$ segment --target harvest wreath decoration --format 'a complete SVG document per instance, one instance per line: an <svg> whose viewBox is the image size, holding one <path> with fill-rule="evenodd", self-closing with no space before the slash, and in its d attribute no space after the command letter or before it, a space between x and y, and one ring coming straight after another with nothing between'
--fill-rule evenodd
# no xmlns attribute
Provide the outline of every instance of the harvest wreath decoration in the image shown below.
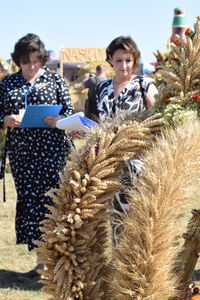
<svg viewBox="0 0 200 300"><path fill-rule="evenodd" d="M171 45L171 51L168 58L168 64L161 65L156 75L157 81L156 81L159 91L156 103L151 112L152 113L162 112L165 123L175 126L184 119L192 118L195 116L199 116L200 112L200 17L198 16L195 24L194 25L194 32L188 27L185 33L185 39L180 40L178 35Z"/></svg>
<svg viewBox="0 0 200 300"><path fill-rule="evenodd" d="M112 240L110 227L109 206L109 202L115 192L120 191L121 185L119 178L120 174L120 166L128 159L132 158L139 153L143 153L146 148L150 147L155 132L159 132L162 122L158 115L141 122L130 120L121 124L116 121L112 123L105 123L100 127L93 129L86 137L86 144L78 153L75 151L71 153L71 158L64 170L60 175L61 183L59 189L50 191L47 194L53 198L54 206L48 207L52 214L46 215L47 219L42 222L41 227L43 241L37 243L39 246L40 261L46 266L47 270L41 273L46 277L44 290L53 295L55 299L101 299L104 293L106 282L103 274L109 274L112 269L110 265L112 258Z"/></svg>
<svg viewBox="0 0 200 300"><path fill-rule="evenodd" d="M61 182L59 188L48 192L53 201L53 205L48 207L50 211L45 220L41 223L42 241L37 242L40 263L45 264L45 269L41 271L43 287L43 291L52 295L54 300L107 299L105 300L123 299L164 300L179 299L189 284L187 275L191 270L190 261L194 264L198 257L194 255L200 245L197 223L199 219L200 212L195 212L195 224L187 229L184 223L184 215L194 208L194 202L191 198L191 185L197 183L200 170L200 153L199 148L200 140L199 121L185 122L175 130L171 129L160 135L162 120L156 115L142 122L136 121L126 121L109 123L105 122L102 126L94 129L86 137L86 144L78 151L74 150L68 163L60 176ZM113 246L110 225L111 217L109 208L110 200L115 192L121 190L120 171L123 162L134 157L138 153L143 156L145 173L137 185L137 192L132 190L127 191L130 207L129 213L125 217L123 221L123 232L117 247ZM187 232L184 246L183 231ZM154 135L158 132L160 136Z"/></svg>

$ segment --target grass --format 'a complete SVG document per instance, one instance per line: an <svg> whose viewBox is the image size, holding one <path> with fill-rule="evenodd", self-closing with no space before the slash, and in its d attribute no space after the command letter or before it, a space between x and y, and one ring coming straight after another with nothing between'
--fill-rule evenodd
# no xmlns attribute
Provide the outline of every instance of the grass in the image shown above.
<svg viewBox="0 0 200 300"><path fill-rule="evenodd" d="M13 180L11 174L6 173L6 203L2 202L3 195L2 194L2 180L0 183L1 184L0 189L0 234L1 238L0 249L0 299L5 300L28 300L32 299L35 300L42 299L40 300L48 299L50 296L41 292L41 284L36 281L30 282L23 282L19 281L17 276L19 272L24 272L28 271L33 268L36 264L36 254L33 252L29 252L26 245L16 245L15 232L15 216L16 198L16 194Z"/></svg>
<svg viewBox="0 0 200 300"><path fill-rule="evenodd" d="M4 181L0 180L0 237L1 235L0 244L0 299L5 300L42 300L49 299L51 296L46 294L40 291L42 286L38 281L27 282L23 282L19 281L17 274L21 272L26 272L30 270L36 266L36 254L34 251L30 252L28 250L27 245L16 245L15 226L16 193L14 184L12 176L10 173L6 173L5 179L6 187L6 202L3 202L3 182ZM81 147L83 144L83 140L79 139L75 139L75 144L77 148Z"/></svg>

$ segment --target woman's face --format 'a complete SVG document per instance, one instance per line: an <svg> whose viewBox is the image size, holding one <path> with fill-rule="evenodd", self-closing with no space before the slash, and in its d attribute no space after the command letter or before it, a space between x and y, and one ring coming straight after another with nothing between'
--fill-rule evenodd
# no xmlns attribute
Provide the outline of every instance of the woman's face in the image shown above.
<svg viewBox="0 0 200 300"><path fill-rule="evenodd" d="M30 80L35 77L38 73L41 67L41 63L38 57L39 53L38 51L34 51L36 52L32 52L29 56L29 61L27 63L23 63L21 62L20 66L22 70L23 76L28 80Z"/></svg>
<svg viewBox="0 0 200 300"><path fill-rule="evenodd" d="M110 62L112 65L114 70L117 77L123 78L127 78L131 76L132 76L133 72L134 60L132 53L129 52L125 50L117 49L119 50L115 51L112 57L110 57Z"/></svg>

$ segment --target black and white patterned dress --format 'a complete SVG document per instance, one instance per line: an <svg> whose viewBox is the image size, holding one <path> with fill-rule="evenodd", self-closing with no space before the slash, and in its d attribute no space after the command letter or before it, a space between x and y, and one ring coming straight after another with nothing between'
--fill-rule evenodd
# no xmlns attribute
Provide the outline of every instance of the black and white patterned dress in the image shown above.
<svg viewBox="0 0 200 300"><path fill-rule="evenodd" d="M107 118L113 118L116 114L121 115L124 119L129 115L133 115L137 117L143 114L147 109L145 100L148 90L149 86L155 83L153 79L147 76L143 75L144 76L137 76L130 81L125 87L119 95L117 99L115 99L114 94L113 78L106 80L102 82L98 85L96 93L97 97L97 103L99 114L99 118L104 121ZM122 230L121 221L124 215L129 209L129 205L126 199L126 195L123 189L122 191L117 192L111 200L111 209L112 219L111 223L113 234L113 240L116 245L118 243L117 238ZM139 157L134 158L136 159L126 161L122 171L122 176L121 180L124 185L130 188L135 189L135 185L139 179L142 172L142 168L143 164Z"/></svg>
<svg viewBox="0 0 200 300"><path fill-rule="evenodd" d="M65 163L70 146L70 142L64 131L56 128L15 128L11 131L8 127L7 138L7 151L9 158L11 169L15 184L17 193L16 218L16 228L17 244L28 244L29 251L35 247L32 241L40 239L39 223L48 211L44 204L51 204L51 200L43 194L50 189L58 186L59 180L58 172L61 170ZM64 80L60 75L51 72L47 69L42 69L42 73L28 95L27 100L27 105L52 104L50 105L63 104L60 114L64 116L70 116L74 111L71 102L68 88ZM3 127L3 120L6 115L18 114L20 109L24 108L24 102L23 81L26 92L31 85L24 77L22 80L22 72L20 71L4 78L0 83L0 127Z"/></svg>

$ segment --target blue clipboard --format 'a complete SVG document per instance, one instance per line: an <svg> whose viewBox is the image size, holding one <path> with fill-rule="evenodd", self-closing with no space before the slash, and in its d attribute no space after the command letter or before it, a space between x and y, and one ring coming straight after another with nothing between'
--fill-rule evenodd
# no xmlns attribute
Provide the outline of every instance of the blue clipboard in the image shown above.
<svg viewBox="0 0 200 300"><path fill-rule="evenodd" d="M45 122L44 123L44 118L47 116L51 116L56 117L58 116L60 111L62 107L62 105L29 105L26 110L19 128L53 128Z"/></svg>

